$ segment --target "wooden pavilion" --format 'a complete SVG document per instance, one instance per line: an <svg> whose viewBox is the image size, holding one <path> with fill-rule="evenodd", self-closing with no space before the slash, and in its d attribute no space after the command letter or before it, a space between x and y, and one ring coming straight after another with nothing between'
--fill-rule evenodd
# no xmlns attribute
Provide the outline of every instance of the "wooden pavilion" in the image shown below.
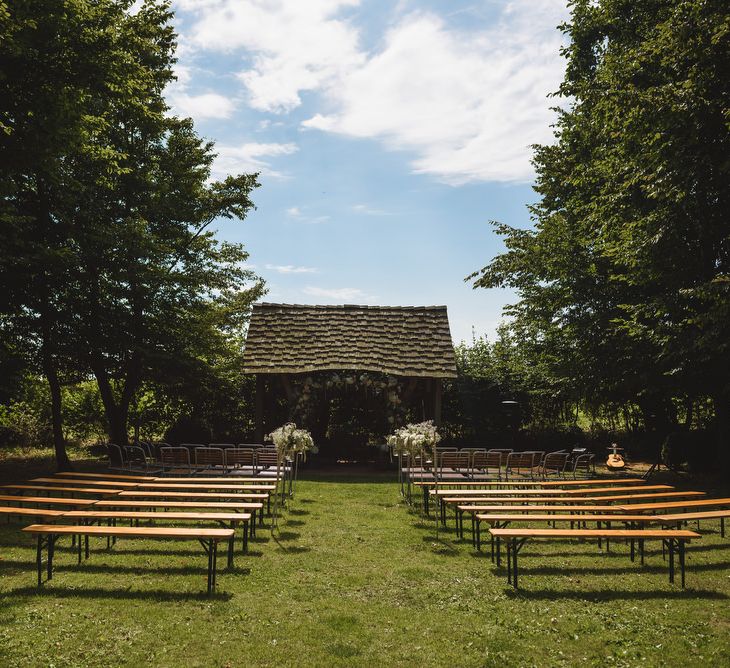
<svg viewBox="0 0 730 668"><path fill-rule="evenodd" d="M406 381L406 395L413 392L420 383L431 397L429 415L438 425L441 419L442 380L456 377L456 365L446 306L401 307L342 305L326 306L261 303L254 305L247 336L244 354L244 373L256 374L256 440L261 443L264 434L265 388L267 379L280 382L290 404L295 400L291 379L297 375L323 371L377 372L398 377Z"/></svg>

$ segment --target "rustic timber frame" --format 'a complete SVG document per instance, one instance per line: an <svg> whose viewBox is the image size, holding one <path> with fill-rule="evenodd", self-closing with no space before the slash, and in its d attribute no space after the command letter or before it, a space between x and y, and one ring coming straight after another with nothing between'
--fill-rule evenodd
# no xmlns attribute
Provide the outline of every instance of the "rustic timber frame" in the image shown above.
<svg viewBox="0 0 730 668"><path fill-rule="evenodd" d="M456 365L446 306L403 307L346 305L328 306L261 303L254 305L249 327L244 354L244 372L256 375L256 440L261 443L265 432L266 380L279 380L291 406L296 398L291 380L293 376L321 371L344 372L349 371L381 373L399 377L406 382L406 397L413 392L418 384L424 384L431 401L430 418L439 424L441 420L442 380L456 378Z"/></svg>

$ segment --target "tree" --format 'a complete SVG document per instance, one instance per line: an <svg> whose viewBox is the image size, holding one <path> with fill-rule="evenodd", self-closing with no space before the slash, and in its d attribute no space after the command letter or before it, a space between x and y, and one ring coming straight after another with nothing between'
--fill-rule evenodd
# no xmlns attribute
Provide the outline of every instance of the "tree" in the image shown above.
<svg viewBox="0 0 730 668"><path fill-rule="evenodd" d="M483 269L475 287L510 285L520 290L520 301L509 310L515 319L513 327L562 367L584 396L636 402L643 408L646 422L662 433L677 427L674 399L712 396L726 452L730 452L730 292L730 161L730 12L721 0L654 0L640 4L626 0L574 1L571 21L562 28L570 40L563 52L567 59L566 77L559 91L568 107L559 111L554 145L536 147L534 159L540 201L531 211L536 224L532 231L498 226L509 249Z"/></svg>
<svg viewBox="0 0 730 668"><path fill-rule="evenodd" d="M253 206L249 195L258 184L256 175L229 177L221 182L209 183L213 146L197 137L190 120L171 117L162 92L173 76L175 40L168 3L145 2L130 14L131 0L101 0L97 3L48 1L44 3L16 2L11 13L0 14L2 29L12 37L0 47L0 97L5 101L0 113L3 196L2 223L10 242L0 257L3 282L14 286L2 322L25 335L41 358L53 400L58 466L68 466L62 441L61 374L92 374L99 386L112 440L125 445L130 404L145 378L190 370L223 340L239 336L251 302L263 293L263 282L243 266L248 255L240 245L219 242L208 226L219 217L242 219Z"/></svg>

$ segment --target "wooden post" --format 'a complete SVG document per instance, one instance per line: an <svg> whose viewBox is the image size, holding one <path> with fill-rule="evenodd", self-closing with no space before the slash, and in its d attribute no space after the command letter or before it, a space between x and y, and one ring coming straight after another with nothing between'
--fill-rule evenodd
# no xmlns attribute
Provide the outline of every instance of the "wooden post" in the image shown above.
<svg viewBox="0 0 730 668"><path fill-rule="evenodd" d="M263 443L264 437L264 424L265 380L263 374L256 374L255 410L255 441L258 443Z"/></svg>
<svg viewBox="0 0 730 668"><path fill-rule="evenodd" d="M442 408L442 380L439 378L433 380L433 419L436 426L441 426Z"/></svg>

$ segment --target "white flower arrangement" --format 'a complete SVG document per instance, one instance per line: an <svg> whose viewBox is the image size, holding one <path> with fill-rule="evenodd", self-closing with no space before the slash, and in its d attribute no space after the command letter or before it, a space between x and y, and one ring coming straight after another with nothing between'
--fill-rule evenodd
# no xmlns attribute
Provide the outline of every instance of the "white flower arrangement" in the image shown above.
<svg viewBox="0 0 730 668"><path fill-rule="evenodd" d="M407 454L415 456L428 449L434 447L441 439L436 427L432 421L428 421L420 423L409 424L404 427L397 429L387 440L388 445L392 448L395 453L400 455Z"/></svg>
<svg viewBox="0 0 730 668"><path fill-rule="evenodd" d="M268 434L267 439L273 442L280 457L290 457L300 453L306 460L306 453L309 452L315 454L318 450L309 431L297 428L296 423L288 423Z"/></svg>

